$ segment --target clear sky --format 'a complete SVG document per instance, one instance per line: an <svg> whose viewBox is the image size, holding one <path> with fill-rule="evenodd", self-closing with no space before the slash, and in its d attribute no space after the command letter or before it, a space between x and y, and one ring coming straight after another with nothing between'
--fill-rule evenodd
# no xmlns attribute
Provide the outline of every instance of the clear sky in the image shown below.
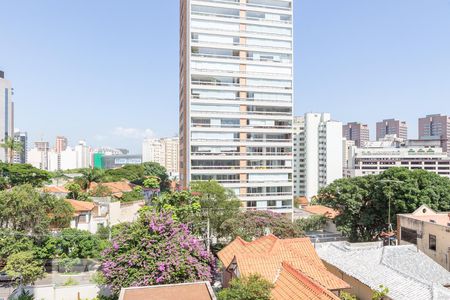
<svg viewBox="0 0 450 300"><path fill-rule="evenodd" d="M0 67L15 86L16 127L28 132L31 142L42 138L53 143L56 135L66 135L71 145L84 138L92 146L126 147L139 153L143 136L173 136L178 130L178 0L38 0L0 0ZM411 137L417 136L417 118L428 113L450 113L450 0L295 0L295 113L331 111L334 119L345 121L361 121L370 124L373 138L375 122L384 118L396 117L408 121Z"/></svg>

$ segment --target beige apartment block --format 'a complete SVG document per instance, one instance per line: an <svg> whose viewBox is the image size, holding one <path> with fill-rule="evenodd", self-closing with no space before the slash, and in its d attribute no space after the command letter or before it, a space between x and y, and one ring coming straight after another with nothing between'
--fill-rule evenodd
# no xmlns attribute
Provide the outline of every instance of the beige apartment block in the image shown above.
<svg viewBox="0 0 450 300"><path fill-rule="evenodd" d="M447 270L450 270L450 216L450 212L436 212L427 206L422 204L417 210L410 214L401 214L397 215L397 224L398 238L400 245L413 244L417 246L417 249L423 252Z"/></svg>
<svg viewBox="0 0 450 300"><path fill-rule="evenodd" d="M180 0L180 101L179 124L180 150L180 180L182 186L187 187L191 181L216 180L234 192L248 209L268 209L283 213L291 213L293 196L292 165L293 50L293 0Z"/></svg>

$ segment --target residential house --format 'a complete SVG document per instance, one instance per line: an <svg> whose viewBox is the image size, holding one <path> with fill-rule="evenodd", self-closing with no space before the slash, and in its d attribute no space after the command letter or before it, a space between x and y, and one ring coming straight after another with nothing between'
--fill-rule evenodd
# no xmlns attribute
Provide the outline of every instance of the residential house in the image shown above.
<svg viewBox="0 0 450 300"><path fill-rule="evenodd" d="M75 211L74 216L70 224L71 228L76 228L82 230L87 230L94 234L102 226L112 226L126 222L132 222L137 219L139 210L145 205L144 201L138 201L122 203L118 201L112 203L110 198L106 197L104 198L96 198L97 200L93 202L89 202L73 200L66 200L71 204ZM102 201L98 199L105 199Z"/></svg>
<svg viewBox="0 0 450 300"><path fill-rule="evenodd" d="M362 243L335 242L331 243L319 243L315 245L317 253L324 262L329 271L346 282L351 286L350 293L355 295L362 300L372 300L373 290L380 290L380 284L389 289L386 299L403 300L419 299L424 300L450 299L450 291L447 287L450 283L450 273L412 245L394 246L383 246L382 242Z"/></svg>
<svg viewBox="0 0 450 300"><path fill-rule="evenodd" d="M206 282L199 282L175 284L161 285L141 287L136 287L122 288L119 296L119 300L145 300L149 299L166 300L170 300L174 299L181 300L216 300L215 296L210 283L205 281Z"/></svg>
<svg viewBox="0 0 450 300"><path fill-rule="evenodd" d="M323 232L335 234L339 233L334 222L335 217L339 214L339 212L331 208L321 205L304 205L299 208L294 208L294 220L299 219L305 218L309 218L315 216L324 216L326 219L325 225L323 227Z"/></svg>
<svg viewBox="0 0 450 300"><path fill-rule="evenodd" d="M435 261L448 270L450 270L450 212L437 212L433 210L426 205L422 205L417 210L410 214L401 214L397 215L397 234L400 245L406 245L411 244L416 245L418 249L430 257Z"/></svg>
<svg viewBox="0 0 450 300"><path fill-rule="evenodd" d="M45 186L43 189L44 192L55 196L59 198L66 198L69 192L64 186L61 186L54 185L50 186Z"/></svg>
<svg viewBox="0 0 450 300"><path fill-rule="evenodd" d="M115 182L108 182L100 183L92 182L89 187L89 190L94 190L97 186L101 185L108 188L111 192L111 196L117 198L122 198L123 194L129 192L133 191L133 189L134 185L127 181L119 181Z"/></svg>
<svg viewBox="0 0 450 300"><path fill-rule="evenodd" d="M350 288L348 284L328 271L316 253L312 244L308 238L284 239L279 239L273 235L269 235L251 242L247 242L238 237L217 254L224 267L222 275L223 286L228 287L231 279L252 274L259 274L276 286L272 291L273 299L337 299L341 291ZM293 298L286 298L282 295L291 295ZM306 297L301 294L311 293Z"/></svg>

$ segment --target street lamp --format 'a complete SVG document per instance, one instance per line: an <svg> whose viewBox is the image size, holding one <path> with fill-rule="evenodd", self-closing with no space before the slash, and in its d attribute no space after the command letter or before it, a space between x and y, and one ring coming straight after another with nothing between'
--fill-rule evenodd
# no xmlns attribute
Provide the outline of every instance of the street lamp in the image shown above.
<svg viewBox="0 0 450 300"><path fill-rule="evenodd" d="M391 221L391 196L389 193L388 198L388 232L392 232L393 231ZM379 180L378 183L403 183L403 181L390 179L381 179L383 180Z"/></svg>

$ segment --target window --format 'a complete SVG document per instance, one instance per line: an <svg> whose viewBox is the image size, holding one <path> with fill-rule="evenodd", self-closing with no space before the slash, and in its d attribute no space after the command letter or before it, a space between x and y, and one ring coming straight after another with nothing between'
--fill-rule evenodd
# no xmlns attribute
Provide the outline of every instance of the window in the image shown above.
<svg viewBox="0 0 450 300"><path fill-rule="evenodd" d="M436 251L436 236L434 235L429 234L429 249L435 251Z"/></svg>
<svg viewBox="0 0 450 300"><path fill-rule="evenodd" d="M402 227L401 228L401 240L404 241L409 242L407 243L417 244L417 231L415 230L410 229Z"/></svg>

